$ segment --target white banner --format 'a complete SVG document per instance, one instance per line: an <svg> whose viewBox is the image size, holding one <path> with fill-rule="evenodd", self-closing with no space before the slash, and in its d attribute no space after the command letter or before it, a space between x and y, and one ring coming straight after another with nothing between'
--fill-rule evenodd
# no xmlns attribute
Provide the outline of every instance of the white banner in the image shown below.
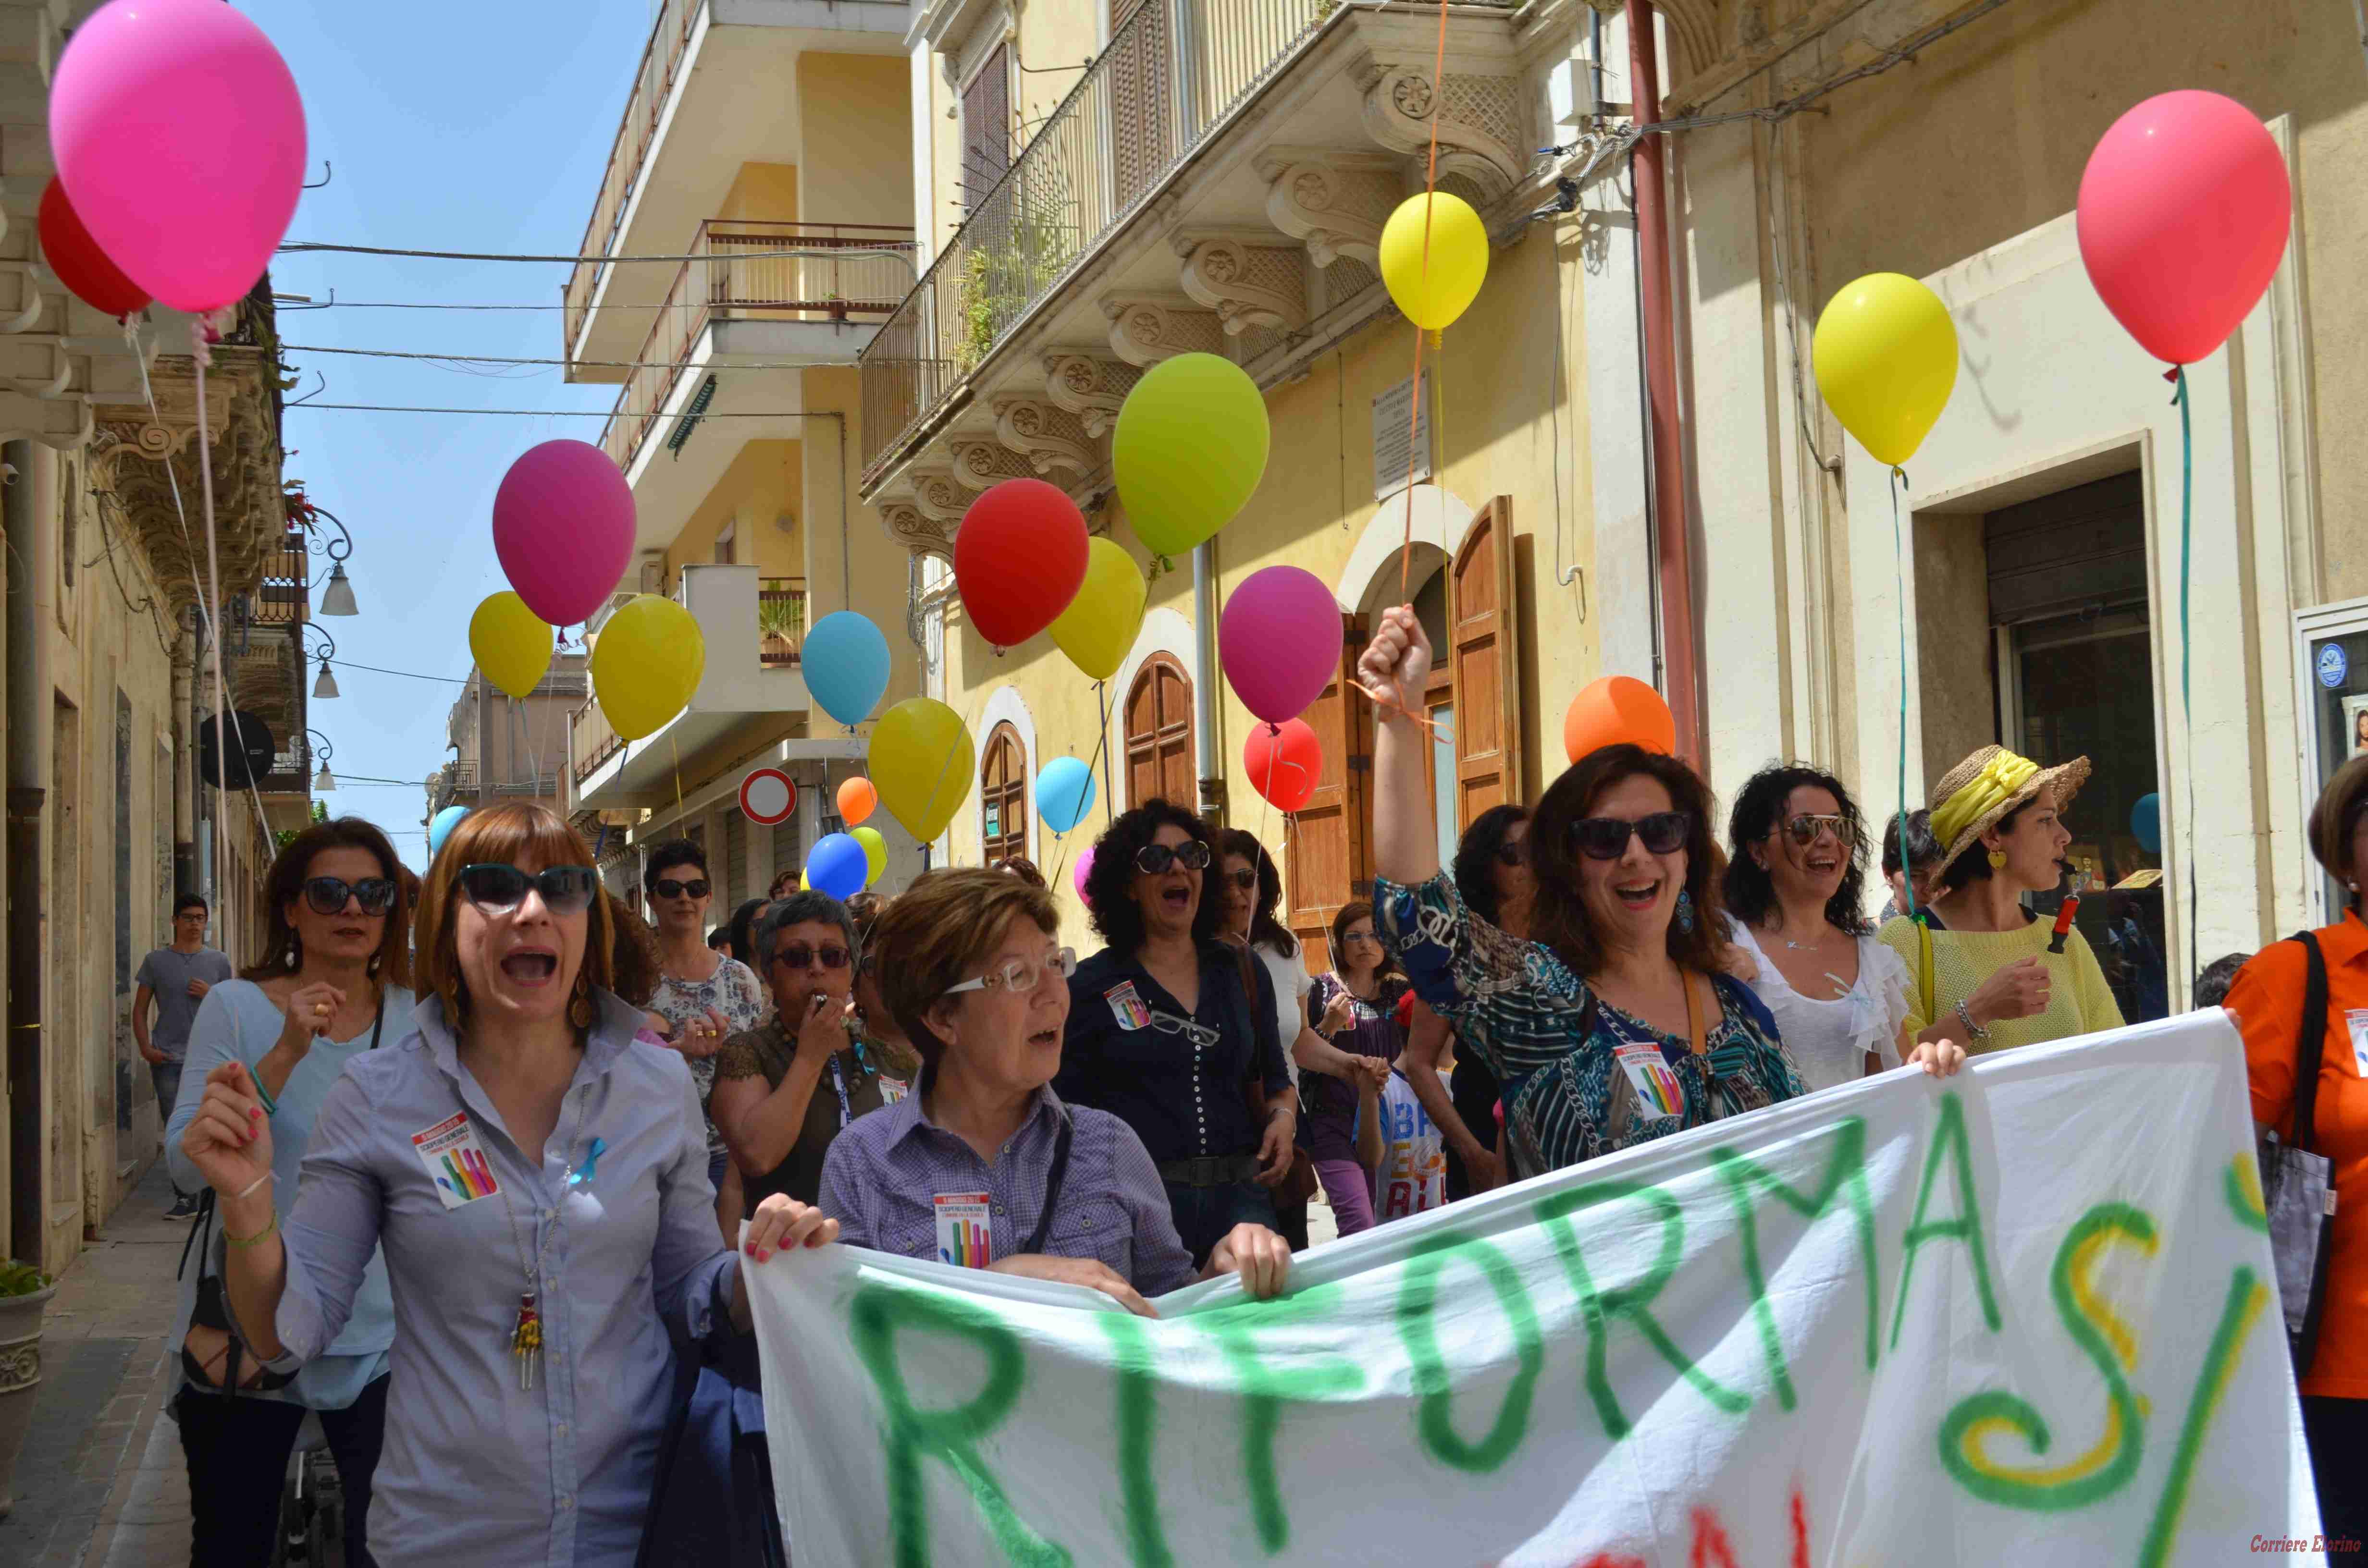
<svg viewBox="0 0 2368 1568"><path fill-rule="evenodd" d="M1980 1060L1946 1083L1907 1069L1613 1156L1302 1255L1287 1298L1254 1303L1228 1280L1164 1297L1156 1322L1110 1310L1100 1295L835 1246L750 1270L780 1508L801 1565L1503 1564L1505 1568L1930 1568L1941 1563L2225 1564L2263 1552L2310 1562L2317 1522L2258 1195L2240 1040L2214 1012Z"/></svg>

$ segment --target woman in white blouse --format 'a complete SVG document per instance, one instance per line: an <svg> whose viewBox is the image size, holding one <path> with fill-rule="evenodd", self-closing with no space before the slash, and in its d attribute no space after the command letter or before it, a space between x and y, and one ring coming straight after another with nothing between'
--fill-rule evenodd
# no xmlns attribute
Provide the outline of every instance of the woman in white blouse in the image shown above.
<svg viewBox="0 0 2368 1568"><path fill-rule="evenodd" d="M1859 812L1839 779L1818 768L1793 763L1764 768L1745 784L1730 814L1730 859L1723 885L1736 956L1733 968L1768 1006L1808 1089L1821 1089L1901 1064L1901 1034L1907 1011L1906 966L1896 952L1877 940L1861 911L1869 845Z"/></svg>

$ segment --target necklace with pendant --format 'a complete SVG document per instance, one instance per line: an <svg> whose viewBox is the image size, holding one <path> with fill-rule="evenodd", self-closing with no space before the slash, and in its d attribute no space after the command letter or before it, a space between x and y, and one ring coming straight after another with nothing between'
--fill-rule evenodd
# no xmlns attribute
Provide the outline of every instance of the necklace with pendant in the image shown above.
<svg viewBox="0 0 2368 1568"><path fill-rule="evenodd" d="M508 1340L521 1392L532 1392L538 1386L542 1365L542 1326L540 1310L540 1271L549 1245L559 1226L560 1211L556 1207L529 1261L518 1237L507 1184L500 1184L506 1220L524 1270L524 1285ZM591 1177L594 1164L605 1146L601 1139L593 1139L581 1174L572 1163L563 1171L562 1204L566 1191Z"/></svg>

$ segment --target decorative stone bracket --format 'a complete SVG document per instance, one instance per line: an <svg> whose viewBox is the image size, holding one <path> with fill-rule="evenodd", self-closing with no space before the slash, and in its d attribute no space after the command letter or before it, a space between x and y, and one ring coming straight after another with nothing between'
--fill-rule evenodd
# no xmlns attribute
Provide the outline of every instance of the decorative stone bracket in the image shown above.
<svg viewBox="0 0 2368 1568"><path fill-rule="evenodd" d="M1428 152L1436 114L1441 173L1455 172L1466 176L1491 203L1509 193L1525 171L1526 162L1515 144L1526 142L1520 85L1510 77L1448 74L1444 96L1436 90L1427 69L1401 66L1378 66L1363 97L1362 117L1368 133L1383 147L1406 154Z"/></svg>
<svg viewBox="0 0 2368 1568"><path fill-rule="evenodd" d="M1260 153L1254 166L1270 187L1265 210L1279 230L1303 241L1317 267L1328 267L1343 256L1377 267L1379 238L1388 217L1404 195L1397 159L1385 154L1347 153L1329 150L1276 147Z"/></svg>
<svg viewBox="0 0 2368 1568"><path fill-rule="evenodd" d="M1044 401L1022 396L998 397L994 402L996 436L1006 448L1023 456L1039 477L1061 471L1081 477L1098 465L1091 439L1076 414Z"/></svg>
<svg viewBox="0 0 2368 1568"><path fill-rule="evenodd" d="M1087 437L1098 439L1108 434L1126 396L1142 372L1133 364L1103 358L1087 352L1049 354L1045 360L1047 394L1053 404L1076 415Z"/></svg>
<svg viewBox="0 0 2368 1568"><path fill-rule="evenodd" d="M1252 244L1232 235L1200 235L1188 233L1175 236L1173 243L1181 259L1180 280L1186 295L1214 312L1225 335L1235 336L1254 328L1293 331L1304 325L1307 320L1304 265L1298 249Z"/></svg>
<svg viewBox="0 0 2368 1568"><path fill-rule="evenodd" d="M1121 359L1144 369L1182 353L1196 351L1223 353L1224 333L1216 315L1185 296L1131 294L1105 295L1099 306L1110 324L1110 343Z"/></svg>

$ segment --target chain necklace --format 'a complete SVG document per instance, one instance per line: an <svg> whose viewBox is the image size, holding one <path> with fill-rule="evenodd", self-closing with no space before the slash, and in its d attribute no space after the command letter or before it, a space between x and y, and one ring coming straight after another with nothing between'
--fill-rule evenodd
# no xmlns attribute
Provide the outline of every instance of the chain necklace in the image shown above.
<svg viewBox="0 0 2368 1568"><path fill-rule="evenodd" d="M507 1226L523 1267L525 1288L520 1296L509 1340L521 1392L532 1392L539 1383L542 1360L542 1327L539 1303L541 1269L549 1245L560 1226L563 1208L555 1205L531 1259L528 1259L524 1244L518 1239L508 1184L498 1184ZM598 1137L591 1142L581 1174L573 1163L564 1169L560 1206L564 1206L567 1191L590 1176L605 1143Z"/></svg>

